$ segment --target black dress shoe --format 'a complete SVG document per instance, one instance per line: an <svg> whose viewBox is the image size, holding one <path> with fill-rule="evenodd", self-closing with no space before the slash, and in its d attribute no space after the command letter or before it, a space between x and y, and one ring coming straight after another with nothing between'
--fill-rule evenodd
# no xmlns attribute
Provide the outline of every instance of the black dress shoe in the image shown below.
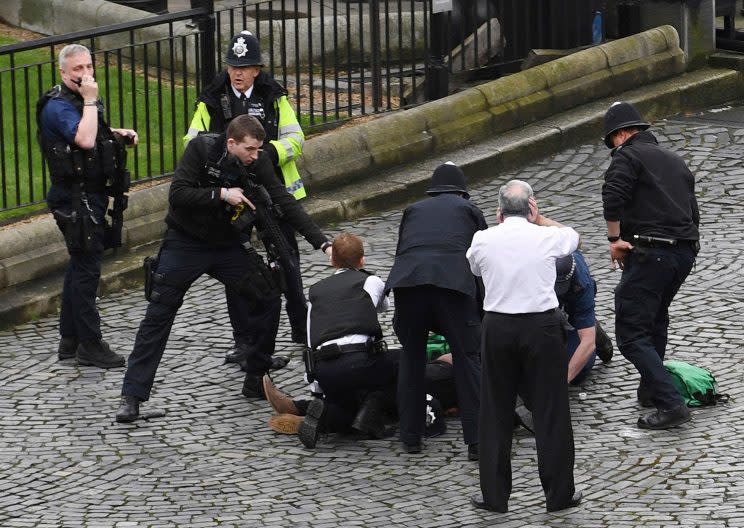
<svg viewBox="0 0 744 528"><path fill-rule="evenodd" d="M271 356L271 363L270 370L275 371L284 368L289 362L289 358L281 356Z"/></svg>
<svg viewBox="0 0 744 528"><path fill-rule="evenodd" d="M113 352L107 342L100 340L93 340L95 341L80 342L76 352L76 356L78 365L87 366L94 366L105 369L123 367L126 361L124 357Z"/></svg>
<svg viewBox="0 0 744 528"><path fill-rule="evenodd" d="M122 395L119 408L116 414L116 422L121 423L130 423L136 420L139 416L139 408L140 400L134 396L126 395Z"/></svg>
<svg viewBox="0 0 744 528"><path fill-rule="evenodd" d="M314 399L308 407L307 412L299 428L298 433L301 442L308 448L314 448L322 431L322 425L325 409L323 399Z"/></svg>
<svg viewBox="0 0 744 528"><path fill-rule="evenodd" d="M548 512L554 512L578 506L581 502L583 495L582 491L576 491L568 503L562 505L549 507L547 509Z"/></svg>
<svg viewBox="0 0 744 528"><path fill-rule="evenodd" d="M266 398L263 389L262 375L246 374L242 389L242 395L248 398L256 398L265 400Z"/></svg>
<svg viewBox="0 0 744 528"><path fill-rule="evenodd" d="M487 504L483 499L481 494L477 494L470 497L470 502L475 508L494 512L503 513L508 513L508 507L499 508L493 507Z"/></svg>
<svg viewBox="0 0 744 528"><path fill-rule="evenodd" d="M597 355L603 363L607 363L612 360L614 351L612 341L602 328L598 321L595 323L596 333L596 353Z"/></svg>
<svg viewBox="0 0 744 528"><path fill-rule="evenodd" d="M77 337L61 337L58 349L58 359L61 360L72 359L76 357L76 351L79 344Z"/></svg>
<svg viewBox="0 0 744 528"><path fill-rule="evenodd" d="M409 454L420 454L422 451L422 444L421 441L409 444L407 443L403 443L403 447L405 452Z"/></svg>
<svg viewBox="0 0 744 528"><path fill-rule="evenodd" d="M675 427L687 422L691 419L691 413L685 404L682 404L670 410L658 410L638 419L637 426L642 429L660 430Z"/></svg>
<svg viewBox="0 0 744 528"><path fill-rule="evenodd" d="M240 347L236 347L225 355L225 362L228 363L238 364L245 360L246 356L245 350Z"/></svg>
<svg viewBox="0 0 744 528"><path fill-rule="evenodd" d="M468 460L473 461L478 461L479 459L479 446L478 442L473 444L469 444L468 447Z"/></svg>

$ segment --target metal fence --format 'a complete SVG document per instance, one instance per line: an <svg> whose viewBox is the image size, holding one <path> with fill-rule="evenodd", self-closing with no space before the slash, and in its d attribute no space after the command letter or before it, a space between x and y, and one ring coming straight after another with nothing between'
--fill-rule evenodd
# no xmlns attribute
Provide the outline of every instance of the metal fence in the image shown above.
<svg viewBox="0 0 744 528"><path fill-rule="evenodd" d="M0 187L0 220L42 207L49 180L36 143L35 105L40 95L59 80L55 55L63 45L74 42L85 44L93 53L99 87L110 126L137 129L141 142L129 159L134 181L143 181L171 174L183 149L183 140L198 92L223 66L224 51L232 36L245 28L251 31L261 40L266 70L287 87L304 130L309 133L360 115L394 110L424 101L427 63L432 60L430 41L442 50L447 70L454 74L492 67L492 76L515 71L530 47L569 48L589 43L591 18L596 0L569 0L561 3L544 0L455 0L441 34L432 34L431 0L267 0L215 10L212 0L191 0L191 10L29 42L0 47Z"/></svg>

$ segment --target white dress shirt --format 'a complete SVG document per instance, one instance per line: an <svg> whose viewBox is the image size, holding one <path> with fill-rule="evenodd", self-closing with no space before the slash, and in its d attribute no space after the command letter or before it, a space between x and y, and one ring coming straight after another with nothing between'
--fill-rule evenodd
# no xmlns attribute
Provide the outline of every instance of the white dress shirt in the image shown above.
<svg viewBox="0 0 744 528"><path fill-rule="evenodd" d="M554 285L556 277L555 260L576 250L579 242L579 234L570 227L545 227L532 224L525 217L509 216L501 224L476 233L466 255L474 274L483 278L485 288L484 311L513 314L542 312L558 307L558 301L554 291Z"/></svg>
<svg viewBox="0 0 744 528"><path fill-rule="evenodd" d="M241 92L238 90L231 84L231 87L236 98L240 99L243 94L247 100L251 97L254 86L253 85L244 92Z"/></svg>

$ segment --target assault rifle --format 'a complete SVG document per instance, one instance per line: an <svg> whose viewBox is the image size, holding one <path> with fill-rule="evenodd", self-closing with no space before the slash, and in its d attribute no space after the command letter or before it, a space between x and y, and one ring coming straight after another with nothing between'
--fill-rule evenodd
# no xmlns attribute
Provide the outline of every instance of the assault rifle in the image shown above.
<svg viewBox="0 0 744 528"><path fill-rule="evenodd" d="M116 134L115 139L108 142L108 147L114 151L110 159L115 160L114 165L107 174L106 194L113 198L112 207L107 210L111 220L111 225L106 225L104 233L104 245L106 249L113 248L115 253L117 248L122 246L123 213L128 208L128 195L126 194L129 190L131 181L129 171L126 166L127 162L127 154L125 146L131 144L132 138L127 137Z"/></svg>
<svg viewBox="0 0 744 528"><path fill-rule="evenodd" d="M293 257L293 253L277 221L283 217L283 213L280 207L274 203L265 187L254 182L246 166L238 163L238 169L240 173L240 182L228 181L221 174L216 183L222 187L228 187L241 186L244 195L255 207L254 211L244 204L233 207L231 220L234 228L240 232L244 232L250 225L255 225L257 232L257 236L265 248L269 268L272 272L282 292L287 293L290 282L295 282L296 289L301 291L300 272ZM217 175L210 171L213 178Z"/></svg>

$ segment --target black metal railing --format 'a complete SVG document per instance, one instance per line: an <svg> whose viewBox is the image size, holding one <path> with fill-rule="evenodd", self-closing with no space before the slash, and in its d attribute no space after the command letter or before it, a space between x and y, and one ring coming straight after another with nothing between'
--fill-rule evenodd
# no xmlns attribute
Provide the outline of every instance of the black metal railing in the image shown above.
<svg viewBox="0 0 744 528"><path fill-rule="evenodd" d="M570 48L591 42L591 17L597 0L568 0L560 3L541 0L454 0L454 10L444 15L446 23L432 32L431 0L267 0L215 10L212 0L191 0L192 9L40 40L0 47L0 200L0 220L42 206L49 180L36 143L35 102L48 88L59 81L55 54L66 44L76 42L86 45L93 53L99 87L110 126L137 129L141 142L129 159L135 182L171 174L178 160L197 94L223 67L224 52L233 35L247 28L261 40L266 70L287 88L304 131L311 133L356 116L399 109L424 101L427 66L431 61L430 44L433 40L449 75L496 65L494 76L516 70L529 49L536 47Z"/></svg>

